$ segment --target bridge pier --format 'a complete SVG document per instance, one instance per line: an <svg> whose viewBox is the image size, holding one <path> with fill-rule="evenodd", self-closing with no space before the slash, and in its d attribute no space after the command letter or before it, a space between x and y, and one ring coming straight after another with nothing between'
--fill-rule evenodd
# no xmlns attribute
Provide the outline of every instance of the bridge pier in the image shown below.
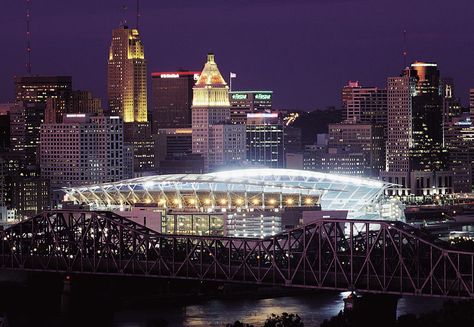
<svg viewBox="0 0 474 327"><path fill-rule="evenodd" d="M70 303L71 301L71 280L69 275L67 275L63 280L63 289L61 293L61 311L64 315L65 314L69 312L71 307Z"/></svg>
<svg viewBox="0 0 474 327"><path fill-rule="evenodd" d="M344 313L351 314L355 326L369 326L373 325L394 326L396 323L396 318L397 306L400 296L396 295L378 294L365 294L356 296L352 293L347 299L343 299L345 303L344 308Z"/></svg>

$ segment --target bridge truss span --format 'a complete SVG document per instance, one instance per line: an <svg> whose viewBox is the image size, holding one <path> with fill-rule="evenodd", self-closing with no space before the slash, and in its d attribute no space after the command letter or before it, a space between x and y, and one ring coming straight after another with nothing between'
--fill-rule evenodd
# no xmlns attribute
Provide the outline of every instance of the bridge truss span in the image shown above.
<svg viewBox="0 0 474 327"><path fill-rule="evenodd" d="M64 211L47 211L0 232L0 269L26 270L78 274L100 274L141 276L208 281L249 283L320 289L349 290L376 293L418 295L458 298L474 298L474 253L454 250L419 230L400 222L361 220L324 219L269 238L259 239L201 236L171 235L160 234L111 212L99 211Z"/></svg>

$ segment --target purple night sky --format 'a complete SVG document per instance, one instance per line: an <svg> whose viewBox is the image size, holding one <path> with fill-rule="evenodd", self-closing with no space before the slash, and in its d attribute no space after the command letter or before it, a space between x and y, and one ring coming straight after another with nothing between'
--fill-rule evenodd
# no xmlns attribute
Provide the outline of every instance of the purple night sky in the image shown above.
<svg viewBox="0 0 474 327"><path fill-rule="evenodd" d="M168 71L180 68L202 69L207 52L212 51L226 80L230 70L239 75L233 83L234 89L274 89L276 107L310 110L340 104L340 89L349 80L358 80L364 85L385 86L386 76L397 76L402 68L403 29L407 29L408 62L415 60L437 61L443 77L454 77L458 94L466 105L468 88L474 86L474 0L246 0L178 0L166 1L142 0L140 30L144 44L149 71ZM85 0L75 1L53 0L32 0L32 67L34 74L55 75L72 75L74 89L89 89L106 101L106 63L112 28L118 26L123 16L122 4L128 5L127 17L130 25L135 25L135 0ZM13 75L25 75L25 0L2 0L0 6L0 26L3 33L0 72L0 102L10 101L13 96Z"/></svg>

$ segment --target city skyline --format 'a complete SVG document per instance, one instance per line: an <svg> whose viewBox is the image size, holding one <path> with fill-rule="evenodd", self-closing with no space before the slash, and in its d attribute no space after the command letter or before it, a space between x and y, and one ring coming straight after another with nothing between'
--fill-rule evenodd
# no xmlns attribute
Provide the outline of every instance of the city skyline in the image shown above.
<svg viewBox="0 0 474 327"><path fill-rule="evenodd" d="M440 1L412 3L400 1L395 4L383 4L373 1L298 1L290 7L281 1L244 1L228 4L208 0L195 4L185 0L170 4L155 4L141 1L140 31L147 54L148 74L154 71L173 71L180 68L195 69L200 67L205 53L211 51L218 54L225 80L231 70L239 75L234 82L234 89L273 89L275 93L275 107L308 110L334 105L340 107L340 88L350 80L358 80L364 85L385 88L387 76L396 76L403 68L403 29L407 30L407 64L417 60L437 62L444 77L454 77L458 95L466 107L468 100L468 89L472 84L468 72L474 70L474 64L470 59L474 52L474 27L465 23L474 6L470 1L458 1L456 7ZM37 2L32 2L32 74L55 75L73 75L74 89L88 89L106 101L106 90L107 49L110 44L110 31L118 26L124 15L120 4L104 1L100 3L84 2L66 5L54 0L40 6ZM8 31L6 44L10 45L4 52L5 61L11 64L0 67L0 102L12 101L13 94L12 77L25 75L25 3L9 1L0 15ZM135 1L123 1L128 7L126 14L130 26L135 26ZM345 14L354 10L363 11L365 15L351 16ZM299 80L298 97L294 93L294 80ZM98 78L91 79L90 74L103 71ZM216 20L222 28L212 33ZM196 34L194 26L199 23L202 33ZM417 14L422 11L425 18L420 20ZM214 19L195 19L207 15ZM247 24L238 24L243 16ZM460 61L464 64L462 70L457 66ZM380 28L373 34L373 27Z"/></svg>
<svg viewBox="0 0 474 327"><path fill-rule="evenodd" d="M474 0L457 0L454 4L439 0L236 0L116 1L4 0L0 7L0 27L5 31L0 72L0 295L0 326L228 326L392 326L445 325L474 326L474 26L471 22Z"/></svg>

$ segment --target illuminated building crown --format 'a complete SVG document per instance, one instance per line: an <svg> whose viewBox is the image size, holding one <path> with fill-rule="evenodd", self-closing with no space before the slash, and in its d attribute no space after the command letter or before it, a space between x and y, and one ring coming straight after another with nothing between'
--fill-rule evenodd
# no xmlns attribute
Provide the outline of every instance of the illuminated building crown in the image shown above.
<svg viewBox="0 0 474 327"><path fill-rule="evenodd" d="M193 107L230 107L230 104L228 94L229 89L214 60L214 54L209 53L207 57L207 62L206 62L199 78L193 88Z"/></svg>

